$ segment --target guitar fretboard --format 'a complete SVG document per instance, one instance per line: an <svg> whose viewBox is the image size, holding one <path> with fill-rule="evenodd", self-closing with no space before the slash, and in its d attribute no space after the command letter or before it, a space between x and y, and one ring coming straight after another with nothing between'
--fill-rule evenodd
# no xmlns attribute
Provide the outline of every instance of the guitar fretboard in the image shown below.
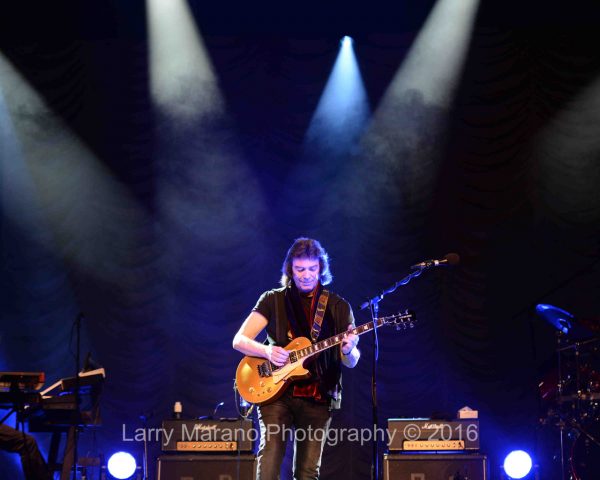
<svg viewBox="0 0 600 480"><path fill-rule="evenodd" d="M291 352L289 358L290 363L294 363L305 359L332 347L340 344L349 334L360 335L373 330L374 326L378 327L387 324L392 323L401 327L413 326L413 314L409 313L394 315L387 317L376 318L375 322L371 321L354 328L311 345L311 346L296 350Z"/></svg>

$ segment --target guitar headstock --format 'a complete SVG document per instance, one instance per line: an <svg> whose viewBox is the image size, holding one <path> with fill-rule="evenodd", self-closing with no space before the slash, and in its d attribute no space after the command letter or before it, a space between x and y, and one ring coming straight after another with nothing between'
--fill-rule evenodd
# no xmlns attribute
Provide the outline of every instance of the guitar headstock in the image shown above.
<svg viewBox="0 0 600 480"><path fill-rule="evenodd" d="M396 314L389 316L379 318L383 325L390 325L395 326L397 330L413 328L416 322L416 315L413 311L405 310L404 312L400 312Z"/></svg>

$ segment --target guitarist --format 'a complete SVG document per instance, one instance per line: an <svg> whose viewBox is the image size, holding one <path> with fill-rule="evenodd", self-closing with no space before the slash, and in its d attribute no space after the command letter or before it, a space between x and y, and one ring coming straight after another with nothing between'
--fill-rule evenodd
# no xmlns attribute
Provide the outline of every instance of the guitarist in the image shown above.
<svg viewBox="0 0 600 480"><path fill-rule="evenodd" d="M337 334L354 327L354 319L351 307L344 299L332 292L323 294L324 287L332 281L327 253L316 239L298 238L289 249L282 266L281 288L270 290L262 295L234 338L232 347L246 355L266 358L274 365L281 366L287 363L289 352L283 348L294 338L305 337L315 342ZM261 435L257 466L257 480L275 480L280 478L280 470L291 428L295 427L297 438L294 445L294 479L301 480L318 479L322 453L326 438L324 434L331 423L331 410L340 408L341 398L341 364L353 369L359 360L360 352L356 347L359 337L351 333L338 348L333 348L320 352L311 364L305 365L311 373L310 377L293 383L275 401L259 406L258 413ZM266 328L267 342L263 344L254 340ZM326 302L324 314L317 314L319 302L322 306ZM315 430L319 431L320 435L314 435Z"/></svg>

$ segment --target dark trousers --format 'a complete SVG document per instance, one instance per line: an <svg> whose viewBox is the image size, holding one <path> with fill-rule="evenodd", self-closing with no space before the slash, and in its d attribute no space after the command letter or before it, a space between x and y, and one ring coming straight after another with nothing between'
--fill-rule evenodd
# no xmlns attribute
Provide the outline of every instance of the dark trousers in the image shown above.
<svg viewBox="0 0 600 480"><path fill-rule="evenodd" d="M327 437L327 431L331 422L331 413L328 405L317 403L309 399L292 397L292 388L288 388L282 397L272 403L259 407L258 414L261 436L257 466L257 480L278 480L288 440L294 439L293 479L298 480L318 480L322 453Z"/></svg>
<svg viewBox="0 0 600 480"><path fill-rule="evenodd" d="M38 448L36 440L32 436L0 423L0 449L14 453L19 453L24 473L26 480L47 480L52 479L46 464Z"/></svg>

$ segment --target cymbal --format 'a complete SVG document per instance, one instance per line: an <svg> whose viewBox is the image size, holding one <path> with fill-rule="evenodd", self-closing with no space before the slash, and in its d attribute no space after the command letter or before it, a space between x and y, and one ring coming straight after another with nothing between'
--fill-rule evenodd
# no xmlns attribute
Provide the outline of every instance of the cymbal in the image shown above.
<svg viewBox="0 0 600 480"><path fill-rule="evenodd" d="M539 316L564 334L568 334L572 327L572 322L576 319L573 315L562 309L549 304L539 304L535 307L537 315Z"/></svg>

